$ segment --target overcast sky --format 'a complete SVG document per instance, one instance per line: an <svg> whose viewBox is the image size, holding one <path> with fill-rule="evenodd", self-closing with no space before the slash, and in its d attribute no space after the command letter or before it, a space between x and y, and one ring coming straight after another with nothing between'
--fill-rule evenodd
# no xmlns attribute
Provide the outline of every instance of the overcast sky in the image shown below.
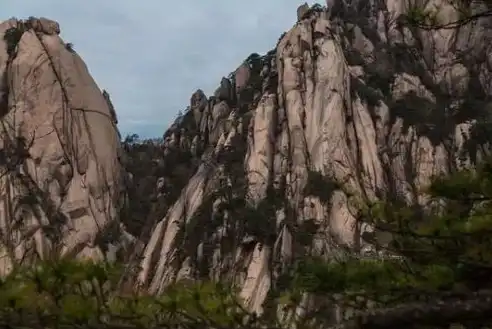
<svg viewBox="0 0 492 329"><path fill-rule="evenodd" d="M74 48L84 59L100 88L108 90L118 113L121 134L136 133L143 137L160 137L179 111L185 109L193 92L200 87L208 95L214 91L221 79L232 71L252 52L264 53L274 47L281 33L291 28L296 19L296 8L303 0L190 0L186 1L148 0L0 0L0 21L10 17L25 18L29 16L44 16L60 22L62 39L74 44Z"/></svg>

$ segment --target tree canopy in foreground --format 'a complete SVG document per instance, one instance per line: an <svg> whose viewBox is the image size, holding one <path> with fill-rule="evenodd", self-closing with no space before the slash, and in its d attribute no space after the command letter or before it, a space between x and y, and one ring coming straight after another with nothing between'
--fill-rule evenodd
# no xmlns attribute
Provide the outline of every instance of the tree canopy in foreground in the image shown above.
<svg viewBox="0 0 492 329"><path fill-rule="evenodd" d="M463 170L447 178L437 177L427 192L431 197L426 207L408 206L396 201L375 204L367 209L361 219L374 225L377 234L365 237L387 255L362 258L349 254L342 259L323 260L305 256L298 260L287 277L282 294L275 301L286 308L297 306L302 294L307 293L339 305L345 315L338 328L407 328L418 327L447 328L454 323L475 329L490 324L492 316L492 242L490 232L492 228L492 162L488 161L476 170ZM161 296L123 294L117 288L120 272L118 266L68 260L57 260L15 270L0 282L0 324L5 327L84 328L279 328L288 326L279 320L278 312L268 312L259 317L249 314L242 306L233 289L222 284L209 282L193 283L177 283ZM300 328L331 328L330 304L320 303L318 307L295 320ZM383 243L377 240L380 232L392 235L391 241Z"/></svg>

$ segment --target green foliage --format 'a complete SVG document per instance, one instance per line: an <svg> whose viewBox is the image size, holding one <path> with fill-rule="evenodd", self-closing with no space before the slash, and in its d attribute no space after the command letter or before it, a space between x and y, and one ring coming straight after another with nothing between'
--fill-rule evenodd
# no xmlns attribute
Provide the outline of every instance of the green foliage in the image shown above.
<svg viewBox="0 0 492 329"><path fill-rule="evenodd" d="M23 26L16 26L10 28L5 31L4 38L5 41L7 46L7 53L11 58L15 53L15 51L18 44L24 32L24 30Z"/></svg>
<svg viewBox="0 0 492 329"><path fill-rule="evenodd" d="M245 62L251 65L255 65L253 64L261 60L261 55L260 55L257 53L252 53L246 58Z"/></svg>
<svg viewBox="0 0 492 329"><path fill-rule="evenodd" d="M434 11L425 10L421 7L417 6L412 6L407 13L407 17L406 18L408 23L412 25L420 26L424 24L437 24L436 16L436 12Z"/></svg>
<svg viewBox="0 0 492 329"><path fill-rule="evenodd" d="M421 5L412 5L405 18L405 23L415 27L431 30L446 29L458 28L470 23L475 22L481 18L490 17L492 13L490 0L467 1L457 0L451 0L446 3L451 5L458 15L459 18L450 22L444 23L439 22L438 15L441 9L441 6L436 6L432 9L426 9Z"/></svg>
<svg viewBox="0 0 492 329"><path fill-rule="evenodd" d="M110 293L116 282L120 272L117 267L104 264L97 264L90 262L77 262L69 260L60 260L52 262L43 262L34 266L18 268L0 282L0 316L2 320L9 319L13 321L37 321L48 324L51 320L56 323L77 323L94 321L106 303L105 299Z"/></svg>
<svg viewBox="0 0 492 329"><path fill-rule="evenodd" d="M276 205L274 204L268 198L263 200L256 206L250 205L246 205L243 211L239 214L240 218L239 220L244 223L245 233L255 237L260 241L264 243L272 243L275 241L276 233Z"/></svg>
<svg viewBox="0 0 492 329"><path fill-rule="evenodd" d="M123 142L125 144L131 145L137 143L140 139L139 135L137 134L128 134L125 138Z"/></svg>
<svg viewBox="0 0 492 329"><path fill-rule="evenodd" d="M315 219L307 219L296 225L296 229L294 231L296 240L300 245L308 247L312 245L313 240L316 235L318 231L319 225Z"/></svg>
<svg viewBox="0 0 492 329"><path fill-rule="evenodd" d="M67 43L66 42L65 47L69 52L74 53L75 53L74 47L73 43L69 43L71 42Z"/></svg>
<svg viewBox="0 0 492 329"><path fill-rule="evenodd" d="M340 188L339 184L333 179L329 177L323 176L321 172L315 171L308 171L308 177L304 192L305 195L318 197L322 202L327 203L331 200L332 195L334 191Z"/></svg>
<svg viewBox="0 0 492 329"><path fill-rule="evenodd" d="M166 157L162 159L162 140L156 139L141 139L137 134L127 135L122 142L125 155L122 159L123 164L127 172L131 173L133 179L128 181L127 188L129 203L121 217L127 229L135 236L139 236L144 228L161 219L180 194L198 164L193 161L190 151L179 148L170 150ZM156 186L160 178L164 178L157 192Z"/></svg>
<svg viewBox="0 0 492 329"><path fill-rule="evenodd" d="M418 275L412 275L405 270L407 265L402 259L396 258L383 261L369 258L363 259L350 256L345 259L339 259L328 262L318 258L306 258L298 263L291 280L291 286L294 291L298 290L320 295L325 295L332 299L339 293L349 300L354 296L362 295L372 300L383 304L387 304L403 297L408 298L413 294L415 298L423 293L428 294L452 288L455 281L454 273L449 267L438 264L433 264L418 267Z"/></svg>
<svg viewBox="0 0 492 329"><path fill-rule="evenodd" d="M310 10L318 12L322 12L323 10L323 6L317 3L313 4L310 8Z"/></svg>
<svg viewBox="0 0 492 329"><path fill-rule="evenodd" d="M350 253L338 258L332 255L324 258L301 255L277 283L284 294L274 294L274 302L288 308L299 304L301 295L306 292L332 301L346 308L356 308L363 311L375 307L390 308L408 302L416 303L446 294L469 292L491 288L492 262L490 231L492 226L492 162L488 161L474 170L464 170L447 177L437 176L426 191L432 198L428 208L385 202L376 203L369 208L362 219L373 225L377 231L390 232L394 240L383 249L392 257L362 257ZM122 271L120 267L72 260L56 260L18 268L0 282L0 323L29 327L39 323L48 328L75 326L91 328L104 327L147 328L151 327L186 328L206 327L211 328L280 328L272 310L262 317L255 317L243 309L235 291L224 284L208 282L180 282L170 286L160 297L122 293L116 288ZM234 219L243 224L246 232L270 243L275 231L275 211L279 205L275 193L270 191L265 201L254 207L248 205L244 198L238 197L224 187L211 200L219 196L229 197L223 207L232 212ZM328 183L328 191L333 191L337 184L317 173L311 173L311 183ZM317 229L316 224L307 222L306 232ZM211 201L206 204L203 216L207 216L212 206ZM322 322L323 309L315 317ZM319 185L314 191L326 190Z"/></svg>
<svg viewBox="0 0 492 329"><path fill-rule="evenodd" d="M202 326L213 328L236 328L240 325L250 326L260 324L260 319L251 316L240 305L235 291L221 284L207 283L178 283L168 288L163 295L155 297L143 295L118 293L116 286L121 269L115 266L90 262L78 262L71 260L60 260L51 262L44 262L29 268L18 268L0 282L0 323L14 327L24 326L29 328L39 323L48 328L58 328L66 326L78 326L86 328L102 328L106 327L137 328L162 327L169 328L196 328Z"/></svg>
<svg viewBox="0 0 492 329"><path fill-rule="evenodd" d="M435 103L425 98L418 95L413 91L406 94L399 100L392 102L391 106L392 114L392 121L402 117L405 131L411 127L415 128L418 135L427 136L433 143L439 143L447 132L445 128L448 126L445 121L445 117L443 109L437 107Z"/></svg>
<svg viewBox="0 0 492 329"><path fill-rule="evenodd" d="M428 299L491 288L490 278L492 274L492 242L490 238L492 223L492 161L489 160L475 170L464 170L447 177L442 176L436 177L426 191L431 197L431 203L425 208L385 202L380 202L373 205L364 216L364 220L372 224L377 231L391 233L393 240L384 248L387 256L362 257L349 254L341 259L301 258L290 273L287 296L291 299L303 291L341 301L353 303L361 298L379 307L389 307L408 302L417 302L423 298ZM367 303L360 307L367 309Z"/></svg>
<svg viewBox="0 0 492 329"><path fill-rule="evenodd" d="M354 87L351 91L353 98L359 96L361 100L367 104L371 108L372 108L378 105L383 98L384 100L384 96L379 90L374 88L372 85L363 83L361 80L352 77L351 82Z"/></svg>

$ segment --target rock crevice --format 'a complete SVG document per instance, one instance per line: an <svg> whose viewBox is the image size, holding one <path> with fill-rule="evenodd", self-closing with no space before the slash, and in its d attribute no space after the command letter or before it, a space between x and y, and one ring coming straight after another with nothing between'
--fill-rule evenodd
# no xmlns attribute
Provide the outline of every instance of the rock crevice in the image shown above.
<svg viewBox="0 0 492 329"><path fill-rule="evenodd" d="M118 221L124 193L122 181L125 174L119 160L121 149L118 132L109 107L102 93L88 72L87 67L74 50L59 37L60 29L58 23L45 18L30 18L26 20L10 19L0 24L0 74L3 82L0 86L1 104L0 149L7 155L24 154L14 166L2 162L1 191L1 209L2 253L7 253L10 257L2 257L1 272L8 272L11 267L22 260L46 259L55 255L85 257L100 259L107 257L106 231Z"/></svg>
<svg viewBox="0 0 492 329"><path fill-rule="evenodd" d="M216 93L208 100L201 90L193 95L189 109L164 135L164 161L169 161L177 149L190 154L189 180L185 181L169 210L156 222L145 248L138 279L152 293L159 293L167 284L182 278L199 279L205 277L235 282L252 310L260 312L269 292L276 289L277 278L300 255L310 253L330 257L345 246L356 252L366 247L360 236L363 231L372 229L359 221L363 207L383 197L411 203L424 203L425 199L420 192L432 176L472 165L488 153L489 139L486 134L477 135L486 120L490 98L490 64L482 54L487 53L489 45L481 20L477 25L442 31L424 31L399 24L397 19L410 10L397 0L379 1L333 2L327 7L298 8L298 21L293 28L283 35L274 49L264 56L253 54L228 78L223 79ZM452 19L454 12L446 6L449 15L444 20Z"/></svg>

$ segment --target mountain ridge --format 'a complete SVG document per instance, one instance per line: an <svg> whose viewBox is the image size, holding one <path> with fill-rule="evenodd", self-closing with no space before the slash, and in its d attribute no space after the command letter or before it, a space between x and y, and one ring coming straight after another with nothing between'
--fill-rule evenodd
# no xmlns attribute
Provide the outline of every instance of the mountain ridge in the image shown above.
<svg viewBox="0 0 492 329"><path fill-rule="evenodd" d="M4 196L0 216L4 236L20 236L20 248L13 243L1 250L11 262L2 264L2 273L8 272L13 263L45 258L51 255L119 260L129 265L124 284L151 294L161 294L167 286L179 280L233 282L250 311L262 314L282 288L282 278L301 256L311 255L330 260L340 253L371 254L378 250L362 237L374 230L364 219L366 207L382 199L409 204L426 205L427 196L421 193L433 176L472 167L490 154L490 135L487 130L492 95L490 41L485 29L491 18L485 17L475 24L442 31L416 29L402 24L399 18L409 16L409 9L402 0L374 1L335 1L326 6L299 6L297 23L281 36L275 48L261 56L253 52L230 76L222 78L214 94L208 98L201 89L192 94L189 107L169 128L158 143L135 143L131 136L120 143L116 111L107 92L98 88L79 56L59 38L59 24L44 18L14 19L1 23L0 82L0 110L4 114L0 140L5 150L28 152L19 165L0 178L1 190L29 196L18 177L33 183L54 206L40 211L19 202L17 195ZM36 225L16 229L8 209L20 207L19 219ZM456 17L454 9L442 3L445 21ZM317 298L305 294L302 304L317 304ZM47 226L59 229L54 238ZM431 8L437 0L430 0L423 5Z"/></svg>
<svg viewBox="0 0 492 329"><path fill-rule="evenodd" d="M345 246L353 250L364 250L370 247L359 236L371 227L360 222L362 208L381 198L396 199L405 203L425 203L426 197L420 193L433 176L471 166L489 153L489 138L477 132L487 114L486 105L491 100L487 85L489 71L481 53L487 36L484 31L485 17L478 26L446 31L420 31L401 25L395 17L405 15L407 8L399 1L341 2L330 7L298 8L299 19L292 29L285 33L267 57L256 56L258 70L250 69L248 80L239 76L240 85L253 77L251 85L237 93L233 76L223 79L215 94L208 98L199 89L191 98L189 111L164 134L164 159L174 157L173 152L184 152L194 163L176 200L155 225L144 253L138 281L156 294L175 279L209 277L218 280L233 279L242 288L241 293L253 310L260 312L269 292L298 253L303 255L309 250L326 257ZM316 236L310 241L301 242L306 235ZM207 223L216 216L221 224ZM215 193L217 200L206 198ZM255 222L252 230L247 222Z"/></svg>

